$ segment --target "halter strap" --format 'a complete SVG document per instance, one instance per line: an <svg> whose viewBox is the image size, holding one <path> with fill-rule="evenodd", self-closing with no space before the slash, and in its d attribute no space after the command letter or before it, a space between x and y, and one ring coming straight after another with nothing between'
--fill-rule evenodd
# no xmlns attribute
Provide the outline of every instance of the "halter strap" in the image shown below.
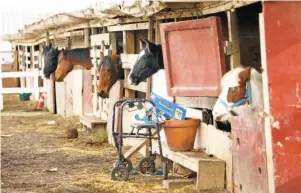
<svg viewBox="0 0 301 193"><path fill-rule="evenodd" d="M227 109L231 109L240 105L245 104L243 103L248 102L248 104L252 104L251 86L250 81L248 81L247 84L247 89L245 95L245 97L236 102L231 105L227 104L223 99L219 98L218 99Z"/></svg>

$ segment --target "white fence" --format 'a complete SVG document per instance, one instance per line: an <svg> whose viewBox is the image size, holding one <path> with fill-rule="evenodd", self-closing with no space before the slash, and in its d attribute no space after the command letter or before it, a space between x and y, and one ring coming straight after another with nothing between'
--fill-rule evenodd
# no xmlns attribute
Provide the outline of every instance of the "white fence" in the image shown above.
<svg viewBox="0 0 301 193"><path fill-rule="evenodd" d="M33 69L33 71L15 72L2 72L1 67L0 65L0 110L4 109L3 108L3 94L23 93L34 93L34 96L37 101L39 98L39 93L43 92L47 92L47 89L44 87L40 88L39 85L39 76L43 76L43 73L37 69ZM2 88L2 79L5 78L24 78L26 77L33 77L34 81L33 86L32 88L23 88L25 87L19 88Z"/></svg>

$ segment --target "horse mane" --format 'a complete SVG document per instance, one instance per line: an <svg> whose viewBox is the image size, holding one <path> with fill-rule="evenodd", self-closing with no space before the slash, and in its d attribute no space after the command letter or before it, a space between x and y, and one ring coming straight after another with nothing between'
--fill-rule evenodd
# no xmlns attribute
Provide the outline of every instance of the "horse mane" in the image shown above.
<svg viewBox="0 0 301 193"><path fill-rule="evenodd" d="M49 50L44 53L45 47L43 51L45 57L44 58L44 67L43 72L45 77L48 78L49 78L52 73L55 72L56 69L58 64L58 55L59 53L55 48L51 47L50 46Z"/></svg>
<svg viewBox="0 0 301 193"><path fill-rule="evenodd" d="M44 46L42 54L45 56L51 49L53 47L50 45L48 46Z"/></svg>
<svg viewBox="0 0 301 193"><path fill-rule="evenodd" d="M88 60L92 59L90 57L90 48L76 48L74 49L67 49L63 51L66 56L76 60Z"/></svg>

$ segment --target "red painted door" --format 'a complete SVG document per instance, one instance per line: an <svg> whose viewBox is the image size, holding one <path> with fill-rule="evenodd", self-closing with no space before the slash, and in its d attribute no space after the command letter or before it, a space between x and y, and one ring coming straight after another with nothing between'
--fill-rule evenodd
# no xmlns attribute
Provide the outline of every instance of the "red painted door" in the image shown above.
<svg viewBox="0 0 301 193"><path fill-rule="evenodd" d="M270 106L270 110L272 119L271 127L274 168L275 192L280 193L301 193L301 14L301 2L295 1L278 1L276 2L264 2L263 9L265 32L266 56Z"/></svg>
<svg viewBox="0 0 301 193"><path fill-rule="evenodd" d="M223 48L223 42L220 18L216 17L210 17L210 18L163 24L160 25L161 39L168 92L169 96L218 96L221 90L220 83L222 76L225 72L225 58Z"/></svg>

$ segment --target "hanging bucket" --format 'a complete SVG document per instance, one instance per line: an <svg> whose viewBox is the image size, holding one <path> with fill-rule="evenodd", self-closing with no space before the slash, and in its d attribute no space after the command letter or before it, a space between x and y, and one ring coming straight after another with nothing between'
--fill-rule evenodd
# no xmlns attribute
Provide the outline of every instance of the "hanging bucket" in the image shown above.
<svg viewBox="0 0 301 193"><path fill-rule="evenodd" d="M170 150L175 151L189 151L193 149L197 130L200 124L200 119L187 118L184 120L165 120L164 129L165 134L168 145Z"/></svg>

